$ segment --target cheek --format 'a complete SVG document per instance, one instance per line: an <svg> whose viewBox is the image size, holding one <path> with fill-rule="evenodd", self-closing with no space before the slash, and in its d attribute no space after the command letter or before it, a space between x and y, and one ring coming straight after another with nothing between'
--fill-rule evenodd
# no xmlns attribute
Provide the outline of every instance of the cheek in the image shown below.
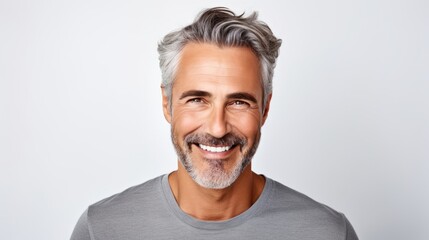
<svg viewBox="0 0 429 240"><path fill-rule="evenodd" d="M172 124L175 129L176 133L177 134L181 135L185 135L197 129L201 124L201 118L199 114L194 113L186 111L178 111L174 113L173 112Z"/></svg>
<svg viewBox="0 0 429 240"><path fill-rule="evenodd" d="M240 133L244 135L248 138L252 138L259 133L261 125L261 116L258 115L260 114L253 113L249 113L247 114L243 114L240 116L236 115L231 117L231 122L232 124Z"/></svg>

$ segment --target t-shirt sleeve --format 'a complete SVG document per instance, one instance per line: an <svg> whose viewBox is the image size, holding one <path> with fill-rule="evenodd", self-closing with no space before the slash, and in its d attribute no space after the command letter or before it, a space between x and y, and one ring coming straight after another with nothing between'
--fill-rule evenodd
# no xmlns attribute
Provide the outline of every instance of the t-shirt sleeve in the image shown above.
<svg viewBox="0 0 429 240"><path fill-rule="evenodd" d="M71 236L70 240L91 240L91 238L89 230L87 216L88 210L86 210L81 216L78 221L75 227Z"/></svg>
<svg viewBox="0 0 429 240"><path fill-rule="evenodd" d="M346 240L359 240L355 231L353 227L347 218L343 215L346 225Z"/></svg>

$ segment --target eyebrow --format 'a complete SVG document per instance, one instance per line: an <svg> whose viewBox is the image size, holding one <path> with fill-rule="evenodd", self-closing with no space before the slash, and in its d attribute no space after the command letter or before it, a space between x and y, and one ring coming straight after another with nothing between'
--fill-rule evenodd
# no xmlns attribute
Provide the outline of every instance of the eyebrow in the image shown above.
<svg viewBox="0 0 429 240"><path fill-rule="evenodd" d="M254 103L257 103L257 99L252 95L248 93L244 92L238 92L236 93L232 93L227 95L227 98L232 99L241 99L250 101Z"/></svg>
<svg viewBox="0 0 429 240"><path fill-rule="evenodd" d="M179 99L184 99L184 98L192 96L193 97L210 97L213 95L208 92L199 90L188 90L190 91L186 91L182 93Z"/></svg>

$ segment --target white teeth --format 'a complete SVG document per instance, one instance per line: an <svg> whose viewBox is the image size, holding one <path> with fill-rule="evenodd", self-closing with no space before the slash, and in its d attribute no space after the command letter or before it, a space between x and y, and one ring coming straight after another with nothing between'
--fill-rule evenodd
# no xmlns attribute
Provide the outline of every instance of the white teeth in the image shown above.
<svg viewBox="0 0 429 240"><path fill-rule="evenodd" d="M216 153L228 151L231 147L232 146L216 147L208 146L200 144L199 143L199 147L203 149L204 150L212 152L218 152Z"/></svg>

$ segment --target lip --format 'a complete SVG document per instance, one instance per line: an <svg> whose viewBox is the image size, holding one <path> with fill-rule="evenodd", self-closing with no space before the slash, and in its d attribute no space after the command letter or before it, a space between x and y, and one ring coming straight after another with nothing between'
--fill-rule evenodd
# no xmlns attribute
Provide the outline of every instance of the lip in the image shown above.
<svg viewBox="0 0 429 240"><path fill-rule="evenodd" d="M213 152L202 149L199 145L195 144L192 145L196 148L197 148L202 155L205 159L211 159L216 160L214 159L220 160L228 158L238 146L239 145L233 145L229 150L221 152Z"/></svg>

